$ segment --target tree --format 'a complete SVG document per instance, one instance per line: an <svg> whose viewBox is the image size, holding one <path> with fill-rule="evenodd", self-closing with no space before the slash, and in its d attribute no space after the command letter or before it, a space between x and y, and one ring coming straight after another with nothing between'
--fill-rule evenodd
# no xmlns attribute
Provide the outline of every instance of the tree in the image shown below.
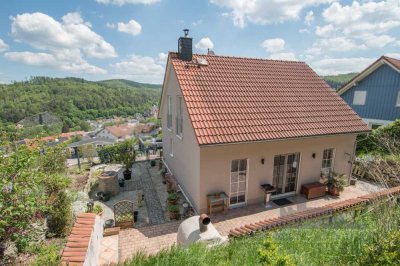
<svg viewBox="0 0 400 266"><path fill-rule="evenodd" d="M82 158L86 158L89 162L89 163L93 164L93 159L98 156L96 147L95 146L91 144L86 144L88 145L84 145L80 147L79 146L80 153Z"/></svg>

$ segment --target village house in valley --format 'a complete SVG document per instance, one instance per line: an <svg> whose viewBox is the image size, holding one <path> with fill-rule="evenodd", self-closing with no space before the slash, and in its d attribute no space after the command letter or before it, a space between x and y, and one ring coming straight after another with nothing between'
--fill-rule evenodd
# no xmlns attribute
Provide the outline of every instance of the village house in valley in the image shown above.
<svg viewBox="0 0 400 266"><path fill-rule="evenodd" d="M96 134L96 137L100 138L115 141L113 142L118 142L123 141L132 137L133 137L134 133L134 126L123 124L120 125L108 126L101 130Z"/></svg>
<svg viewBox="0 0 400 266"><path fill-rule="evenodd" d="M339 89L338 93L364 120L370 127L374 128L383 125L387 125L400 118L400 60L392 58L386 56L382 56L372 64Z"/></svg>
<svg viewBox="0 0 400 266"><path fill-rule="evenodd" d="M302 184L319 181L321 176L332 171L350 176L354 154L357 134L369 131L367 124L304 62L270 60L209 55L192 54L192 39L186 34L179 41L179 53L169 53L160 104L159 116L162 120L164 161L198 212L205 212L207 208L207 194L223 192L227 194L229 207L233 207L262 202L265 194L259 185L272 184L276 190L272 198L287 197L299 192Z"/></svg>

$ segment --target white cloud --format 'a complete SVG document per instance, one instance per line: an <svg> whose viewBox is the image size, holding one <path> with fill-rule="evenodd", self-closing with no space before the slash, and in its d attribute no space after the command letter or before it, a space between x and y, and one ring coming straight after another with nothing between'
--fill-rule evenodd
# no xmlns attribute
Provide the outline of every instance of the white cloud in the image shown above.
<svg viewBox="0 0 400 266"><path fill-rule="evenodd" d="M322 27L318 26L316 28L315 34L320 37L330 37L335 30L335 29L332 24L327 24L329 25L321 26Z"/></svg>
<svg viewBox="0 0 400 266"><path fill-rule="evenodd" d="M303 28L304 29L300 29L299 32L300 33L308 33L311 31L309 29Z"/></svg>
<svg viewBox="0 0 400 266"><path fill-rule="evenodd" d="M69 60L67 55L61 53L59 54L40 53L26 52L10 52L3 54L8 60L29 65L55 68L61 70L74 73L79 73L83 72L91 74L104 74L108 72L101 68L91 65L84 60L80 58L72 58Z"/></svg>
<svg viewBox="0 0 400 266"><path fill-rule="evenodd" d="M116 25L112 23L106 23L106 27L109 28L113 29L116 28Z"/></svg>
<svg viewBox="0 0 400 266"><path fill-rule="evenodd" d="M355 57L357 58L330 58L322 59L317 61L311 62L311 65L316 72L320 75L334 75L353 72L360 72L373 62L376 58Z"/></svg>
<svg viewBox="0 0 400 266"><path fill-rule="evenodd" d="M214 44L213 43L209 37L204 37L206 38L203 38L194 46L198 49L203 50L212 49L214 48Z"/></svg>
<svg viewBox="0 0 400 266"><path fill-rule="evenodd" d="M117 28L119 32L124 32L132 35L135 36L140 34L142 29L141 25L136 21L132 19L127 23L120 22L117 24Z"/></svg>
<svg viewBox="0 0 400 266"><path fill-rule="evenodd" d="M127 58L117 63L110 65L114 72L115 72L114 77L119 78L123 78L133 80L138 82L155 83L162 83L164 74L164 68L162 64L156 62L155 58L147 56L132 55Z"/></svg>
<svg viewBox="0 0 400 266"><path fill-rule="evenodd" d="M107 73L104 69L89 64L83 57L96 58L109 58L117 56L113 46L107 42L99 35L92 31L90 23L84 21L79 13L69 13L62 17L62 22L58 22L46 14L38 13L24 13L11 18L12 22L11 27L11 35L15 41L24 43L44 52L30 52L26 51L20 52L9 52L4 55L9 60L30 65L52 67L57 69L74 73L84 72L87 73Z"/></svg>
<svg viewBox="0 0 400 266"><path fill-rule="evenodd" d="M298 60L293 52L282 52L280 53L274 53L269 56L270 59L281 60L289 60L293 61Z"/></svg>
<svg viewBox="0 0 400 266"><path fill-rule="evenodd" d="M314 15L313 11L309 11L304 18L304 23L309 26L311 25L315 18Z"/></svg>
<svg viewBox="0 0 400 266"><path fill-rule="evenodd" d="M398 0L389 0L385 1L381 1L377 2L367 1L360 3L354 0L351 5L342 5L338 2L332 3L327 9L323 11L323 17L328 22L341 27L346 34L362 33L366 30L378 31L382 33L400 25L400 6Z"/></svg>
<svg viewBox="0 0 400 266"><path fill-rule="evenodd" d="M159 62L165 63L167 61L168 55L169 54L165 53L162 52L158 54L158 58Z"/></svg>
<svg viewBox="0 0 400 266"><path fill-rule="evenodd" d="M315 42L313 46L315 48L319 48L326 51L341 52L343 52L355 50L365 50L367 47L363 44L357 44L356 42L349 38L343 37L333 37L335 38L330 38L320 39Z"/></svg>
<svg viewBox="0 0 400 266"><path fill-rule="evenodd" d="M398 59L400 59L400 53L386 53L383 55L390 57Z"/></svg>
<svg viewBox="0 0 400 266"><path fill-rule="evenodd" d="M0 40L0 53L5 51L9 49L9 47L1 38Z"/></svg>
<svg viewBox="0 0 400 266"><path fill-rule="evenodd" d="M273 39L268 39L263 41L262 46L264 48L269 52L272 53L276 53L284 50L285 48L285 42L283 39L279 38L275 38Z"/></svg>
<svg viewBox="0 0 400 266"><path fill-rule="evenodd" d="M278 23L290 20L295 20L299 19L302 10L308 7L334 2L331 0L284 0L286 1L278 0L226 0L210 0L210 2L224 8L231 9L231 16L235 25L242 28L249 22L256 24L265 24Z"/></svg>
<svg viewBox="0 0 400 266"><path fill-rule="evenodd" d="M360 38L364 41L365 45L369 47L370 48L382 48L391 43L395 41L395 38L392 37L388 35L382 35L378 36L373 34L365 34L360 36Z"/></svg>
<svg viewBox="0 0 400 266"><path fill-rule="evenodd" d="M68 14L63 17L63 23L58 22L48 15L41 13L25 13L11 18L12 22L11 29L11 36L17 41L26 43L37 49L44 50L49 50L55 53L60 49L77 49L83 51L84 54L89 57L100 58L107 58L116 57L117 55L112 45L107 42L99 35L91 30L91 28L80 19L81 23L76 23L80 20L75 12L74 15Z"/></svg>
<svg viewBox="0 0 400 266"><path fill-rule="evenodd" d="M96 0L96 2L104 4L111 4L121 6L127 4L153 4L158 2L161 0Z"/></svg>

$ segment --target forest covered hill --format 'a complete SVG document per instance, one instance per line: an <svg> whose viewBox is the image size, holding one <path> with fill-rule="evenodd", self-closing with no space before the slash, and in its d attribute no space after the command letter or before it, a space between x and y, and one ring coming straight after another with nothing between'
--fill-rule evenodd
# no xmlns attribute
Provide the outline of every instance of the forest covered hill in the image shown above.
<svg viewBox="0 0 400 266"><path fill-rule="evenodd" d="M332 88L336 90L338 89L353 78L353 77L357 75L359 73L348 73L348 74L330 75L326 76L322 76L322 77Z"/></svg>
<svg viewBox="0 0 400 266"><path fill-rule="evenodd" d="M104 118L115 116L127 116L145 112L153 105L158 104L161 85L145 84L120 79L116 80L107 80L95 82L77 78L64 78L32 77L30 80L26 81L0 85L0 125L6 126L10 124L14 124L28 117L45 112L49 112L59 117L62 121L60 126L64 131L81 129L82 122L89 119Z"/></svg>

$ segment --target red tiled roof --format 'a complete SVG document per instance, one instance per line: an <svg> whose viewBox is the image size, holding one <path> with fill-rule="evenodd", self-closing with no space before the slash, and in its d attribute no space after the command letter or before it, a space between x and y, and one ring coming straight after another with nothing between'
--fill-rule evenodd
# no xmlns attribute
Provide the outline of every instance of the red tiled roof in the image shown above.
<svg viewBox="0 0 400 266"><path fill-rule="evenodd" d="M199 145L257 141L293 138L312 136L362 132L369 131L368 127L361 119L308 65L303 62L268 60L208 55L194 55L192 59L203 58L209 62L207 66L200 66L180 60L175 53L170 53L171 62L176 73L188 110L189 114Z"/></svg>
<svg viewBox="0 0 400 266"><path fill-rule="evenodd" d="M84 264L88 247L90 243L91 236L95 222L96 214L92 213L80 213L73 227L70 235L67 240L67 244L62 253L61 258L62 265L76 266Z"/></svg>
<svg viewBox="0 0 400 266"><path fill-rule="evenodd" d="M398 59L393 58L385 56L382 57L388 61L388 62L394 66L399 70L400 70L400 60Z"/></svg>
<svg viewBox="0 0 400 266"><path fill-rule="evenodd" d="M134 130L133 126L127 125L116 125L114 126L109 126L105 128L110 132L110 133L116 137L124 137L132 135Z"/></svg>

